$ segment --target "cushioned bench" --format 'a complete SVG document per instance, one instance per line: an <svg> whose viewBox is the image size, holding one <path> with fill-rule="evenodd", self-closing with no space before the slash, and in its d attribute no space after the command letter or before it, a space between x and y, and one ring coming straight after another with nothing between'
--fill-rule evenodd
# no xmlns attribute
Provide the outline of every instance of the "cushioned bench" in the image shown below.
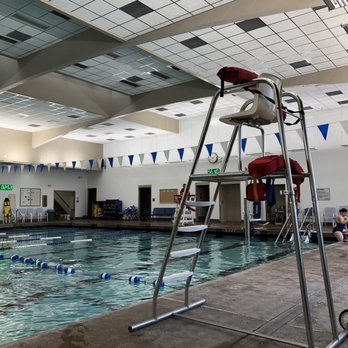
<svg viewBox="0 0 348 348"><path fill-rule="evenodd" d="M170 208L166 207L168 208L154 208L152 214L152 218L155 219L163 218L164 219L171 219L174 217L175 209L176 208Z"/></svg>

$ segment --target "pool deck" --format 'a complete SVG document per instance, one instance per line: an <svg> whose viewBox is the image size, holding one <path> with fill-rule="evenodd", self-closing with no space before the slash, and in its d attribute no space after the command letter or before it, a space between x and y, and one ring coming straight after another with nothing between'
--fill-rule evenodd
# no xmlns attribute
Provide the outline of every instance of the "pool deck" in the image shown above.
<svg viewBox="0 0 348 348"><path fill-rule="evenodd" d="M197 301L203 298L207 301L205 305L175 317L160 322L154 325L132 333L127 330L129 325L151 319L151 301L146 301L140 304L54 330L29 338L2 346L2 348L122 348L148 347L155 348L202 347L217 348L294 347L290 344L279 343L227 329L233 327L256 332L301 343L306 347L306 341L295 256L291 256L271 263L259 265L239 273L232 274L191 288L191 301ZM325 347L331 340L330 326L323 285L318 250L304 252L307 281L316 347ZM347 294L348 288L348 244L336 243L328 245L326 249L337 319L341 311L348 308ZM182 291L162 296L159 302L160 313L183 306L182 299ZM193 318L210 322L212 324L205 324L193 321ZM348 341L340 346L348 348ZM220 324L226 328L216 327Z"/></svg>

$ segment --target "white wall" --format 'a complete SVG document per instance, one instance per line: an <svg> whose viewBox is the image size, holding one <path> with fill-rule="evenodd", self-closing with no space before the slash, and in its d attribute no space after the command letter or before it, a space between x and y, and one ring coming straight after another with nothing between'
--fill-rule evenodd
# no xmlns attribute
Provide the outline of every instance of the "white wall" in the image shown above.
<svg viewBox="0 0 348 348"><path fill-rule="evenodd" d="M47 200L48 206L43 209L53 209L54 191L59 190L75 191L76 195L79 199L79 203L75 203L75 217L81 217L86 215L87 207L87 172L78 170L68 170L64 171L60 169L57 171L53 167L49 173L46 168L41 174L39 168L36 173L33 170L29 173L27 169L22 173L20 171L20 167L15 174L12 169L10 173L7 173L7 167L4 172L0 174L0 184L13 184L13 191L0 191L0 204L2 204L3 200L11 193L16 195L16 208L20 208L20 188L41 188L41 195L47 195Z"/></svg>

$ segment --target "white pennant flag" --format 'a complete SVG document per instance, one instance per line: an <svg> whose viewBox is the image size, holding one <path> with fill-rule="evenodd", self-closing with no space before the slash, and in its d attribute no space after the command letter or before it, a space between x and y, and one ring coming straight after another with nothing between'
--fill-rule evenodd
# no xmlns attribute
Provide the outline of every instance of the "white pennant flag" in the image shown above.
<svg viewBox="0 0 348 348"><path fill-rule="evenodd" d="M119 156L117 157L118 159L119 165L122 166L123 160L123 156Z"/></svg>
<svg viewBox="0 0 348 348"><path fill-rule="evenodd" d="M139 154L140 161L141 165L143 164L144 156L144 154Z"/></svg>
<svg viewBox="0 0 348 348"><path fill-rule="evenodd" d="M97 163L99 168L102 169L102 165L103 159L97 159Z"/></svg>
<svg viewBox="0 0 348 348"><path fill-rule="evenodd" d="M84 169L84 165L85 161L83 160L81 160L80 163L81 169Z"/></svg>
<svg viewBox="0 0 348 348"><path fill-rule="evenodd" d="M51 164L52 163L48 163L47 165L47 169L49 173L50 172Z"/></svg>
<svg viewBox="0 0 348 348"><path fill-rule="evenodd" d="M63 168L65 172L66 170L67 162L63 162Z"/></svg>
<svg viewBox="0 0 348 348"><path fill-rule="evenodd" d="M262 141L262 136L256 136L255 138L257 142L261 149L262 152L262 143L263 139Z"/></svg>
<svg viewBox="0 0 348 348"><path fill-rule="evenodd" d="M303 131L301 129L297 129L296 131L300 137L302 141L303 137Z"/></svg>
<svg viewBox="0 0 348 348"><path fill-rule="evenodd" d="M195 157L197 155L197 151L198 147L196 146L192 146L191 149Z"/></svg>
<svg viewBox="0 0 348 348"><path fill-rule="evenodd" d="M167 163L168 162L169 156L169 154L170 150L165 150L164 153Z"/></svg>
<svg viewBox="0 0 348 348"><path fill-rule="evenodd" d="M22 165L24 164L20 165L21 171L22 174L24 170L24 165Z"/></svg>
<svg viewBox="0 0 348 348"><path fill-rule="evenodd" d="M8 173L10 173L11 169L11 165L8 165Z"/></svg>
<svg viewBox="0 0 348 348"><path fill-rule="evenodd" d="M34 171L36 174L37 170L38 165L37 164L33 164Z"/></svg>
<svg viewBox="0 0 348 348"><path fill-rule="evenodd" d="M228 141L224 141L226 142L221 142L220 144L225 154L226 154L228 145Z"/></svg>

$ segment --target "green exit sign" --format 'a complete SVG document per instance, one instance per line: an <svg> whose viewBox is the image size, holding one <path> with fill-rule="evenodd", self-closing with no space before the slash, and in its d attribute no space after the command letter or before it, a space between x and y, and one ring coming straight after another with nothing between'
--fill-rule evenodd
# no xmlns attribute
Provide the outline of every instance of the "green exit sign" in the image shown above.
<svg viewBox="0 0 348 348"><path fill-rule="evenodd" d="M9 184L0 184L0 191L12 191L13 189L13 185Z"/></svg>
<svg viewBox="0 0 348 348"><path fill-rule="evenodd" d="M216 174L220 173L220 169L218 168L211 168L213 169L208 169L208 174Z"/></svg>

